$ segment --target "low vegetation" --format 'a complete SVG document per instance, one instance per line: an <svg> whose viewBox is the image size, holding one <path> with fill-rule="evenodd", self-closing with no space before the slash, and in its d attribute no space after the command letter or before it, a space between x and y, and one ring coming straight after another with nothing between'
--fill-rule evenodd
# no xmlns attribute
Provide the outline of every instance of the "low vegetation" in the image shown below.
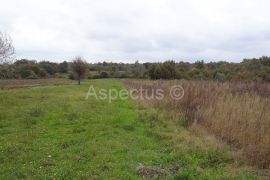
<svg viewBox="0 0 270 180"><path fill-rule="evenodd" d="M209 81L161 81L125 80L126 87L138 89L140 88L147 89L149 93L154 89L160 88L164 90L165 97L162 101L155 99L149 100L145 99L143 100L155 107L171 111L185 119L184 125L189 126L200 125L206 128L209 132L214 134L225 142L236 148L241 150L250 163L261 168L270 169L270 113L268 109L270 106L270 88L269 84L255 83L221 83ZM172 85L181 85L184 89L185 94L182 99L178 100L171 99L169 90Z"/></svg>
<svg viewBox="0 0 270 180"><path fill-rule="evenodd" d="M10 79L0 80L0 89L11 89L18 88L35 87L40 86L57 85L61 85L75 83L72 81L67 79L61 78L50 78L48 79L31 79L33 80L27 79L20 79L22 80Z"/></svg>
<svg viewBox="0 0 270 180"><path fill-rule="evenodd" d="M90 64L85 64L87 68L85 73L81 78L91 79L106 78L119 78L154 79L175 79L198 80L215 80L221 82L225 81L266 82L270 82L270 57L260 57L262 58L246 59L239 63L219 62L212 62L206 63L203 61L198 61L194 63L170 61L166 61L162 63L140 63L137 61L131 64L107 62ZM78 75L72 66L72 62L64 61L60 63L56 63L45 61L38 62L34 60L21 59L9 64L0 64L0 79L31 79L69 76L70 79L78 79Z"/></svg>
<svg viewBox="0 0 270 180"><path fill-rule="evenodd" d="M124 87L118 80L92 80L82 82L81 86L74 84L5 90L0 90L0 179L124 179L154 178L181 179L255 179L259 178L256 173L246 166L244 161L240 161L234 157L226 145L215 143L213 139L201 138L180 124L185 120L171 113L146 106L145 104L135 103L129 99L115 99L110 103L106 100L101 100L91 96L87 101L85 97L89 87L92 84L96 89L106 89L115 88L120 90Z"/></svg>

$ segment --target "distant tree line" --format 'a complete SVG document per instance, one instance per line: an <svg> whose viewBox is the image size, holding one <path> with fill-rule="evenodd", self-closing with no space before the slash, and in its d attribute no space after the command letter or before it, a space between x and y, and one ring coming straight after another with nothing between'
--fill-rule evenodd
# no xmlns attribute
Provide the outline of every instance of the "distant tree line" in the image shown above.
<svg viewBox="0 0 270 180"><path fill-rule="evenodd" d="M62 73L68 73L68 63L65 61L61 63L56 63L45 61L38 62L34 60L20 59L22 60L18 60L11 64L3 66L4 65L0 65L0 78L3 79L30 79L45 78L57 76L61 74Z"/></svg>
<svg viewBox="0 0 270 180"><path fill-rule="evenodd" d="M106 62L96 63L85 63L86 68L82 78L94 79L99 78L131 78L154 79L198 79L209 80L209 79L221 81L232 80L259 81L270 82L270 57L260 57L262 58L245 59L240 63L231 63L223 61L206 63L203 61L198 61L194 63L184 62L176 62L172 60L166 61L162 63L140 63L137 61L131 64ZM34 60L21 59L9 64L0 64L0 79L30 79L56 77L68 77L72 80L77 78L71 68L72 64L71 62L64 61L60 63L45 61L38 62Z"/></svg>
<svg viewBox="0 0 270 180"><path fill-rule="evenodd" d="M55 77L67 77L71 79L77 79L79 84L82 78L94 79L97 78L133 78L156 79L200 79L209 80L209 79L221 81L230 80L257 81L270 82L270 57L264 56L260 58L245 59L240 63L230 63L225 61L205 63L203 60L193 63L183 62L176 62L172 60L169 60L162 63L140 63L137 61L132 64L106 62L89 64L79 56L71 62L64 61L60 63L56 63L45 61L38 62L34 60L23 59L13 62L15 51L13 46L11 37L7 34L0 31L0 79L31 79Z"/></svg>

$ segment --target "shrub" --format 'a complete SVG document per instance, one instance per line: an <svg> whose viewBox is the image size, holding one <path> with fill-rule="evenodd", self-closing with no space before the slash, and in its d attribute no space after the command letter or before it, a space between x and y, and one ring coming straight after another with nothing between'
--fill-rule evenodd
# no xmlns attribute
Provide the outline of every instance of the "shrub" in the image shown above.
<svg viewBox="0 0 270 180"><path fill-rule="evenodd" d="M76 79L73 73L69 73L68 76L69 79L74 80Z"/></svg>
<svg viewBox="0 0 270 180"><path fill-rule="evenodd" d="M109 74L107 72L103 71L100 73L100 78L108 78L109 76Z"/></svg>

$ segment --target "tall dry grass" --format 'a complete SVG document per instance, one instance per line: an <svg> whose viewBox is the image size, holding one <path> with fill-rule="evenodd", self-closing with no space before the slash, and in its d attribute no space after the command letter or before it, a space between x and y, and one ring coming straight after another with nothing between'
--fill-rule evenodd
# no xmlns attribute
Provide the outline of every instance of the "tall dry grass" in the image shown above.
<svg viewBox="0 0 270 180"><path fill-rule="evenodd" d="M159 88L163 90L165 96L163 100L151 99L144 99L146 102L157 108L163 108L180 114L185 117L187 125L198 124L203 126L210 132L214 134L232 146L237 148L243 151L243 153L252 164L260 167L261 168L270 168L270 84L233 82L221 83L210 81L165 81L161 80L157 81L137 80L125 80L124 82L128 88L138 89L141 88L146 90L150 93L154 90ZM185 91L185 94L183 98L179 100L175 100L170 97L170 87L177 84L181 84Z"/></svg>

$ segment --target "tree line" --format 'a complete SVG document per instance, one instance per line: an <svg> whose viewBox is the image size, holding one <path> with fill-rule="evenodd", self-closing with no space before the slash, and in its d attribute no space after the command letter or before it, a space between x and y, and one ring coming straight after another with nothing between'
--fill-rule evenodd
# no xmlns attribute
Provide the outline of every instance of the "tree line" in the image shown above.
<svg viewBox="0 0 270 180"><path fill-rule="evenodd" d="M192 79L215 80L223 81L228 80L235 80L258 81L270 82L270 57L260 57L262 58L246 59L239 63L232 63L223 61L206 63L203 61L198 61L194 63L184 62L178 62L171 60L166 61L162 63L140 63L137 61L131 64L123 63L104 62L100 63L85 63L87 62L81 59L77 59L77 66L81 67L82 71L80 78L96 79L97 78L131 78L154 79ZM67 77L71 79L78 79L78 75L74 69L74 61L70 62L64 61L60 63L45 61L38 62L34 60L21 59L9 64L0 64L0 79L31 79L55 77ZM80 61L84 63L80 65Z"/></svg>
<svg viewBox="0 0 270 180"><path fill-rule="evenodd" d="M0 31L0 79L31 79L55 77L67 77L71 79L78 79L80 84L80 78L96 79L94 78L132 78L155 79L192 79L215 80L221 81L230 80L257 81L270 82L270 57L264 56L260 58L246 59L239 63L234 63L223 61L206 63L202 60L196 61L195 63L183 62L184 61L178 62L170 60L160 63L151 63L153 62L142 63L136 62L131 64L123 63L104 62L96 63L88 63L80 57L77 57L71 62L64 61L60 63L45 61L39 62L35 60L22 59L14 61L14 57L15 51L12 45L12 40L10 36Z"/></svg>

